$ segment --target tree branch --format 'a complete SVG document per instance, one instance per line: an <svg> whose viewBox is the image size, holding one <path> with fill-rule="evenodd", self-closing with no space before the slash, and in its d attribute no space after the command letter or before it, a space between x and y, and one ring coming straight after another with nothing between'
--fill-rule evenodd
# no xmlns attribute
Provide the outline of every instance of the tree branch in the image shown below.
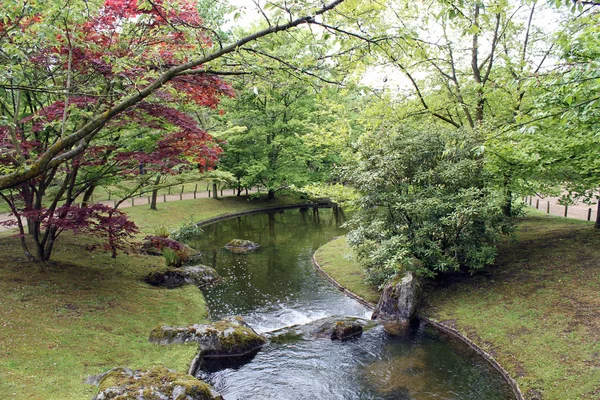
<svg viewBox="0 0 600 400"><path fill-rule="evenodd" d="M62 152L70 148L84 139L89 142L106 123L118 115L134 106L155 92L180 74L211 62L225 55L236 51L246 44L272 34L290 29L305 24L315 23L315 18L335 8L346 0L335 0L316 11L313 15L298 18L285 24L272 26L249 35L208 55L171 68L165 72L144 88L120 101L120 102L89 121L75 132L59 140L51 146L32 164L0 177L0 190L13 187L34 178L50 168L79 154L83 151L70 151L61 155Z"/></svg>

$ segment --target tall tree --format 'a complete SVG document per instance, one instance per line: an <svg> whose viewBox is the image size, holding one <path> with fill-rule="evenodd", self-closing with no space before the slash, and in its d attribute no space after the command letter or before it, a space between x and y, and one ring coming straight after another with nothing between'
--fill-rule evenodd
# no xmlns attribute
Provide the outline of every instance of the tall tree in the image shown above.
<svg viewBox="0 0 600 400"><path fill-rule="evenodd" d="M36 112L28 108L50 105L58 98L63 100L64 107L63 118L56 124L62 135L42 152L24 159L16 146L16 166L4 168L5 174L0 177L0 190L10 188L34 178L81 154L108 122L134 106L152 96L166 96L177 90L190 90L199 86L218 88L212 85L220 80L214 74L240 73L238 67L219 63L223 56L236 51L242 46L274 33L313 23L316 17L320 18L345 0L336 0L328 4L306 2L300 7L288 8L284 1L280 8L286 11L286 19L279 18L271 20L267 28L252 33L232 43L220 43L216 49L211 50L211 40L194 6L186 1L172 2L147 2L107 0L105 4L98 2L68 3L67 7L32 4L18 0L10 0L2 4L6 13L0 26L0 42L3 52L0 62L7 73L2 75L0 85L6 93L2 110L11 140L15 143L17 126L24 115ZM87 96L85 103L72 102L72 96ZM202 94L207 91L203 89L195 99L203 102ZM29 102L32 93L40 94ZM213 68L224 68L220 72Z"/></svg>

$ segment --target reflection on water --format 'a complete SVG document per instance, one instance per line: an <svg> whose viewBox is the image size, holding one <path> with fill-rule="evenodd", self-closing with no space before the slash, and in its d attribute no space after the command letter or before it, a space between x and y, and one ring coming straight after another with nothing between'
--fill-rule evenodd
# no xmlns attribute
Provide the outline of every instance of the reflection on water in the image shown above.
<svg viewBox="0 0 600 400"><path fill-rule="evenodd" d="M341 293L317 273L311 263L311 256L320 246L345 232L339 227L345 216L332 209L297 209L239 217L204 227L204 236L191 244L204 252L204 262L216 269L224 279L224 283L209 290L205 294L214 320L231 314L242 315L251 326L270 337L270 341L252 361L235 369L227 369L212 373L200 372L200 376L214 385L228 399L279 399L283 400L308 399L448 399L501 400L513 398L509 387L484 361L459 345L451 345L430 327L414 326L401 336L390 336L379 326L365 332L361 337L343 342L315 338L299 332L298 325L308 332L323 317L338 316L370 317L370 311ZM247 255L232 254L222 247L233 238L252 240L262 246L256 251Z"/></svg>

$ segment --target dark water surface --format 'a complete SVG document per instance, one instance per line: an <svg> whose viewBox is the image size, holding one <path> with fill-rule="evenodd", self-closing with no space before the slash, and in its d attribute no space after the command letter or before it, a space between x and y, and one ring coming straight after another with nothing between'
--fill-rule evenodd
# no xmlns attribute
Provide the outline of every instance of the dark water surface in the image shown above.
<svg viewBox="0 0 600 400"><path fill-rule="evenodd" d="M216 269L224 279L224 283L204 292L214 320L229 315L242 315L255 330L269 337L269 343L249 362L237 368L231 368L212 373L200 371L199 376L212 384L227 400L242 399L268 399L289 400L312 399L330 400L375 399L431 399L502 400L514 398L510 388L495 370L463 344L442 336L430 327L415 325L402 336L388 335L377 325L365 331L361 337L342 342L313 337L305 333L320 325L318 320L332 316L348 316L369 319L371 312L355 301L345 296L317 273L311 262L312 255L321 245L346 232L339 227L345 217L341 212L323 208L316 210L288 210L243 216L205 226L203 237L190 244L204 252L204 263ZM249 255L234 255L222 247L233 238L252 240L262 246Z"/></svg>

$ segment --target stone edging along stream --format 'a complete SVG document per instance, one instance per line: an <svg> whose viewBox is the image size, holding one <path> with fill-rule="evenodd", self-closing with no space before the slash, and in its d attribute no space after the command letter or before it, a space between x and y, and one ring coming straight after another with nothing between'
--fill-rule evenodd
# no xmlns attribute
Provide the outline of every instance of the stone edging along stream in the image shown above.
<svg viewBox="0 0 600 400"><path fill-rule="evenodd" d="M500 373L504 379L511 387L516 400L525 400L519 388L518 384L498 362L489 354L468 338L455 329L447 326L439 322L419 314L419 318L437 329L458 339L465 343L490 363L490 365ZM258 213L272 211L308 207L329 207L334 204L330 202L324 202L308 203L304 203L278 206L225 214L200 221L196 225L200 227L231 218ZM354 299L368 308L375 309L375 304L371 303L347 289L340 284L332 277L323 270L316 260L313 253L312 260L314 267L335 286L346 295Z"/></svg>
<svg viewBox="0 0 600 400"><path fill-rule="evenodd" d="M499 363L489 354L468 338L455 329L447 326L433 319L421 315L417 315L421 320L441 331L454 337L460 340L469 346L487 361L495 369L501 374L504 379L511 387L516 400L524 400L524 398L517 383ZM312 258L313 264L317 270L342 292L370 309L374 309L376 305L366 300L354 293L348 290L322 269L315 257L316 251Z"/></svg>
<svg viewBox="0 0 600 400"><path fill-rule="evenodd" d="M309 203L302 203L263 208L244 211L234 213L230 213L224 214L203 220L196 223L196 226L200 227L228 219L242 216L265 212L272 211L277 211L281 210L298 208L319 207L332 207L334 203L322 201L321 202Z"/></svg>

